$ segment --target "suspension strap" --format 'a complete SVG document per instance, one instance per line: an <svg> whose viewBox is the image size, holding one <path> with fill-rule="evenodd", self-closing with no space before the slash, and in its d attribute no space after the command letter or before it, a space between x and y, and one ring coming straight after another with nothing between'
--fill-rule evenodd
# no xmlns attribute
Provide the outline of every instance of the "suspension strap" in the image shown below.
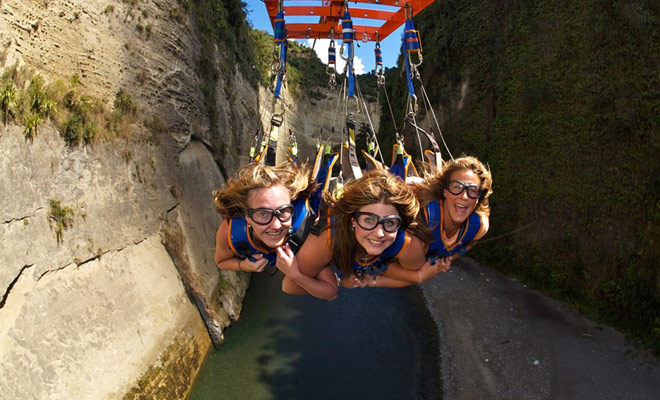
<svg viewBox="0 0 660 400"><path fill-rule="evenodd" d="M282 1L283 0L278 1L278 12L276 15L274 29L274 39L273 60L271 64L271 70L276 76L276 82L273 92L276 99L281 97L281 89L286 71L286 58L287 48L286 31Z"/></svg>
<svg viewBox="0 0 660 400"><path fill-rule="evenodd" d="M288 46L286 40L279 44L279 56L278 63L279 67L276 73L276 83L274 91L274 98L281 98L281 90L286 72L286 62L287 48Z"/></svg>
<svg viewBox="0 0 660 400"><path fill-rule="evenodd" d="M381 154L375 130L372 122L367 104L359 86L359 82L356 82L356 89L361 108L368 121L369 131L366 136L367 151L362 150L368 163L374 164L371 159L375 160L375 158L379 155L381 160L380 164L384 165L382 154Z"/></svg>
<svg viewBox="0 0 660 400"><path fill-rule="evenodd" d="M411 156L406 153L404 148L403 143L398 137L397 142L393 145L392 158L392 164L389 169L389 172L401 178L405 181L406 177L411 176L418 176L417 171L412 161Z"/></svg>
<svg viewBox="0 0 660 400"><path fill-rule="evenodd" d="M336 80L336 51L335 44L333 36L335 31L331 30L331 38L330 45L328 49L328 64L326 68L326 73L330 76L328 85L331 89L335 89L337 85Z"/></svg>
<svg viewBox="0 0 660 400"><path fill-rule="evenodd" d="M383 64L383 59L381 46L378 40L375 45L375 67L374 72L377 77L378 84L381 84L381 78L383 85L385 80Z"/></svg>
<svg viewBox="0 0 660 400"><path fill-rule="evenodd" d="M405 49L408 54L409 59L412 65L414 65L417 67L422 64L422 49L421 42L419 38L419 31L415 29L414 24L412 20L412 8L410 4L406 4L406 19L405 23L404 32ZM410 53L416 53L418 56L417 62L413 62L412 58Z"/></svg>
<svg viewBox="0 0 660 400"><path fill-rule="evenodd" d="M276 155L277 145L279 133L279 129L283 122L283 114L274 114L271 119L269 135L268 134L267 144L264 148L262 154L259 158L259 160L266 165L272 166L276 165Z"/></svg>
<svg viewBox="0 0 660 400"><path fill-rule="evenodd" d="M297 141L294 132L294 128L290 126L289 131L290 136L289 139L289 144L287 158L294 166L299 167L300 164L298 158L298 150Z"/></svg>
<svg viewBox="0 0 660 400"><path fill-rule="evenodd" d="M322 202L323 192L330 190L330 184L332 177L332 170L339 156L338 153L332 153L332 147L328 144L320 146L317 152L312 173L312 178L318 185L310 197L310 206L319 216Z"/></svg>
<svg viewBox="0 0 660 400"><path fill-rule="evenodd" d="M285 41L285 25L284 14L283 10L279 10L277 14L276 14L274 30L274 39L276 44L281 43Z"/></svg>
<svg viewBox="0 0 660 400"><path fill-rule="evenodd" d="M429 98L423 85L420 78L420 84L422 91L423 98L425 103L429 105L430 112L433 118L441 140L447 153L451 159L455 159L454 158L449 149L443 135L438 122ZM431 143L436 154L434 160L431 160L427 154L427 158L433 163L435 163L438 168L441 168L442 164L442 159L440 155L440 150L438 145L433 138L435 138L435 132L433 132L433 128L431 126L431 133L429 134L425 132Z"/></svg>
<svg viewBox="0 0 660 400"><path fill-rule="evenodd" d="M417 113L418 109L417 100L414 89L412 80L413 76L418 76L417 67L422 64L421 46L419 38L419 32L415 29L414 24L411 18L412 12L412 7L408 4L406 4L406 19L404 28L403 45L404 61L406 69L406 76L409 95L408 109L406 111L408 115ZM411 55L414 53L418 55L418 60L416 63L412 61Z"/></svg>
<svg viewBox="0 0 660 400"><path fill-rule="evenodd" d="M356 122L354 113L350 113L347 117L346 122L346 140L345 140L341 150L342 153L341 160L342 177L347 180L359 179L362 175L362 172L358 161L356 152L355 131Z"/></svg>
<svg viewBox="0 0 660 400"><path fill-rule="evenodd" d="M346 3L344 14L342 18L342 46L340 51L340 55L346 62L346 72L348 79L348 97L350 98L354 97L355 80L353 68L354 42L354 32L352 20ZM344 56L344 49L346 49L346 56Z"/></svg>

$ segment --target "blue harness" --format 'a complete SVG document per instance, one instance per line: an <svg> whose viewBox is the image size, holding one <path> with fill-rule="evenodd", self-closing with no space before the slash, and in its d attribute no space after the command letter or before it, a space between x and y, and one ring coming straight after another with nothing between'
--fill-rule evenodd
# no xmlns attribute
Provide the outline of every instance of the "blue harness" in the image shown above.
<svg viewBox="0 0 660 400"><path fill-rule="evenodd" d="M249 258L251 261L255 261L252 255L261 254L269 261L268 267L275 265L277 253L273 250L269 251L257 247L253 240L249 229L245 217L233 218L228 220L229 242L230 249L241 259ZM288 242L294 254L298 251L309 232L309 225L315 221L315 215L310 206L307 199L301 199L293 201L294 209Z"/></svg>
<svg viewBox="0 0 660 400"><path fill-rule="evenodd" d="M358 262L354 261L351 267L353 272L358 278L362 278L365 273L369 275L381 275L388 267L389 263L393 261L399 254L407 242L407 232L403 229L399 229L394 242L387 248L374 260L370 263L365 265ZM343 271L332 262L331 267L334 272L339 278L343 278ZM331 229L330 233L332 238L333 229Z"/></svg>
<svg viewBox="0 0 660 400"><path fill-rule="evenodd" d="M472 213L468 219L460 228L456 244L450 249L446 249L442 239L442 211L440 202L436 200L429 203L425 208L425 217L428 225L433 231L434 240L430 245L426 255L426 259L431 261L433 265L438 257L445 257L457 253L464 253L465 246L475 238L481 227L481 218L477 213Z"/></svg>

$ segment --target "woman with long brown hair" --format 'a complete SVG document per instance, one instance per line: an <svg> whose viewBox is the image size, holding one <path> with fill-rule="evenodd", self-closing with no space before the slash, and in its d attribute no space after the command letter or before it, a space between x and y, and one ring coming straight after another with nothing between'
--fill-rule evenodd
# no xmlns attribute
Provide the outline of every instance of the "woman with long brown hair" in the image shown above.
<svg viewBox="0 0 660 400"><path fill-rule="evenodd" d="M344 287L400 287L422 282L434 276L438 271L437 267L424 262L425 249L429 236L425 228L417 223L419 204L412 192L400 178L382 170L371 170L361 178L346 184L338 194L326 193L324 197L328 213L327 217L322 216L319 220L320 227L317 234L309 235L296 257L278 259L278 268L298 270L308 277L317 277L329 264ZM293 294L304 293L295 277L287 275L283 282L283 291Z"/></svg>

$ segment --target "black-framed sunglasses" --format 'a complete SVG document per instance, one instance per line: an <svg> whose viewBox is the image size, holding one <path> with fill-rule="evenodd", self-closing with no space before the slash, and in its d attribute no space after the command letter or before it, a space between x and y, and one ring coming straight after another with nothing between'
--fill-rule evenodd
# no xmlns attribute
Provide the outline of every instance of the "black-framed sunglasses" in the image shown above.
<svg viewBox="0 0 660 400"><path fill-rule="evenodd" d="M465 190L467 190L468 197L472 199L478 199L481 193L481 189L479 186L472 184L465 184L464 182L457 180L452 180L447 184L447 189L451 194L459 196Z"/></svg>
<svg viewBox="0 0 660 400"><path fill-rule="evenodd" d="M288 222L292 218L294 210L294 206L291 204L287 204L275 209L262 208L250 209L247 210L247 215L251 218L253 222L259 225L268 225L272 220L275 215L278 218L280 222Z"/></svg>
<svg viewBox="0 0 660 400"><path fill-rule="evenodd" d="M392 215L381 217L375 214L368 212L353 212L353 217L358 225L365 230L373 230L380 224L382 225L385 232L392 233L396 232L401 225L402 221L401 217L397 215Z"/></svg>

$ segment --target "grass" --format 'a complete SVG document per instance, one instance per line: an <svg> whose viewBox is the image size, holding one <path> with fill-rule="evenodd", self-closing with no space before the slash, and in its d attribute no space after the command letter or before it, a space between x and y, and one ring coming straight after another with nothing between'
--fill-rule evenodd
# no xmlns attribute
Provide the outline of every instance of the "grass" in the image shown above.
<svg viewBox="0 0 660 400"><path fill-rule="evenodd" d="M49 83L41 76L26 68L14 66L4 69L0 75L0 109L4 124L18 123L24 126L23 134L27 140L33 140L37 137L40 125L51 120L58 128L61 136L69 146L88 145L99 139L110 140L119 137L128 137L131 133L130 125L137 119L139 112L129 93L123 89L119 90L114 101L114 109L110 111L104 101L82 92L79 77L74 74L67 83L59 80ZM26 90L19 90L27 85Z"/></svg>
<svg viewBox="0 0 660 400"><path fill-rule="evenodd" d="M69 228L73 223L74 210L72 207L64 206L56 199L49 199L49 209L48 218L50 226L55 232L58 245L63 242L63 232Z"/></svg>

